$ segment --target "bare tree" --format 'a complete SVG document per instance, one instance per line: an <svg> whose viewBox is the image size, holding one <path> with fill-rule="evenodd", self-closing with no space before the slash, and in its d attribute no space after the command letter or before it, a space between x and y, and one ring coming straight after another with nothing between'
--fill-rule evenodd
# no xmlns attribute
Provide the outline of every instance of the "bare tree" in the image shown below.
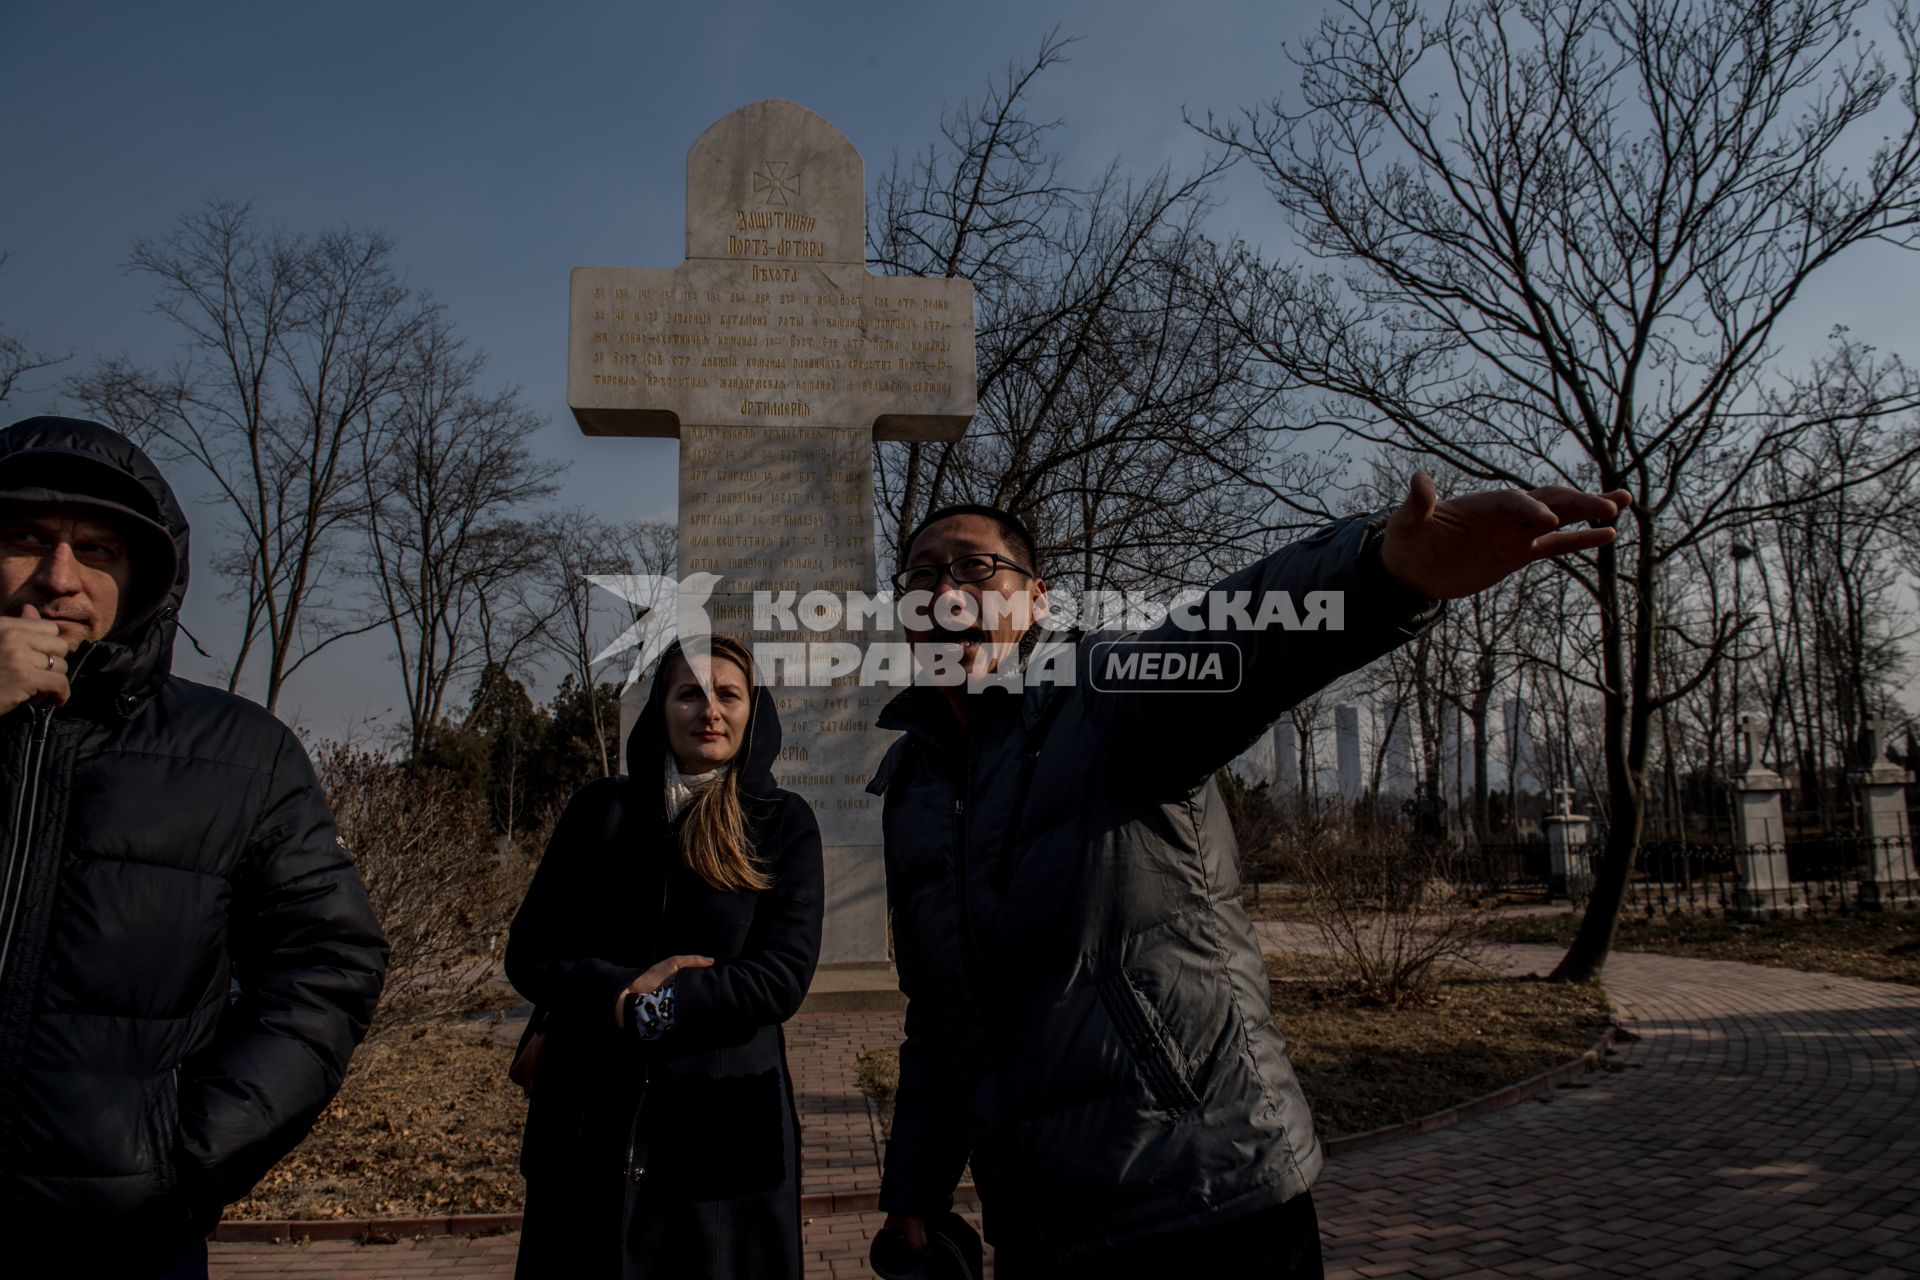
<svg viewBox="0 0 1920 1280"><path fill-rule="evenodd" d="M43 351L28 349L23 338L5 329L0 329L0 403L7 401L22 377L33 372L51 367L71 358L71 352L59 357ZM0 254L0 268L4 268L9 254Z"/></svg>
<svg viewBox="0 0 1920 1280"><path fill-rule="evenodd" d="M467 350L441 316L420 328L375 430L360 437L369 454L360 461L369 489L364 515L372 617L389 632L401 674L408 715L408 759L417 759L428 736L446 712L451 687L476 677L487 661L488 599L548 554L514 513L527 504L550 496L565 465L537 459L529 442L545 421L523 404L517 389L478 390L485 357Z"/></svg>
<svg viewBox="0 0 1920 1280"><path fill-rule="evenodd" d="M1207 581L1264 548L1276 528L1298 523L1297 509L1320 511L1316 490L1327 469L1309 455L1271 456L1274 396L1246 374L1250 352L1225 305L1207 291L1202 269L1212 251L1202 227L1218 158L1181 177L1165 171L1131 182L1113 165L1083 188L1066 183L1049 145L1057 124L1030 118L1026 99L1037 77L1062 60L1068 43L1050 34L1030 64L1011 67L976 111L963 104L944 123L944 142L908 164L896 162L877 184L868 257L881 272L969 278L976 286L979 412L961 443L881 445L876 460L877 501L896 560L905 535L924 512L954 501L987 501L1021 515L1034 530L1052 577L1088 590Z"/></svg>
<svg viewBox="0 0 1920 1280"><path fill-rule="evenodd" d="M247 204L214 200L163 238L135 242L128 268L156 281L156 310L176 324L185 345L178 361L165 371L146 370L116 358L68 381L68 392L84 406L169 459L196 463L207 473L229 522L230 552L216 560L242 604L242 631L227 686L237 689L256 643L265 646L265 706L274 710L287 680L306 660L341 637L375 628L380 622L345 623L334 611L330 587L342 540L364 514L364 459L380 453L367 442L406 375L419 335L438 319L438 307L401 283L391 260L393 243L379 232L343 229L310 236L258 227Z"/></svg>
<svg viewBox="0 0 1920 1280"><path fill-rule="evenodd" d="M1591 978L1607 958L1642 834L1651 730L1663 700L1683 696L1728 650L1735 628L1722 624L1671 688L1654 683L1661 573L1683 548L1751 521L1762 508L1749 483L1759 467L1837 412L1823 396L1821 370L1779 389L1775 330L1808 280L1847 252L1871 241L1912 248L1920 205L1920 101L1916 101L1915 17L1903 7L1891 19L1897 66L1855 34L1865 0L1798 0L1734 6L1707 0L1469 0L1429 15L1413 0L1345 0L1298 52L1302 100L1204 122L1203 132L1255 165L1316 266L1276 267L1241 249L1221 288L1284 385L1318 395L1316 419L1350 436L1442 458L1469 475L1526 486L1551 480L1634 493L1624 539L1563 567L1596 602L1602 640L1597 671L1605 725L1607 842L1581 932L1556 972L1561 979ZM1896 366L1843 410L1849 418L1882 422L1920 403L1916 381ZM1870 482L1908 454L1886 438L1874 459L1824 490ZM1884 138L1862 164L1845 165L1867 131Z"/></svg>
<svg viewBox="0 0 1920 1280"><path fill-rule="evenodd" d="M552 514L541 525L540 539L545 551L532 583L540 599L546 603L547 623L532 637L535 647L560 663L563 673L579 688L591 690L604 683L595 667L611 633L600 610L613 609L617 626L612 635L642 622L643 608L592 585L589 577L601 575L671 575L676 558L677 528L665 521L639 521L624 525L611 524L581 509ZM599 698L589 699L591 730L604 774L613 774L618 754L617 725L606 721Z"/></svg>
<svg viewBox="0 0 1920 1280"><path fill-rule="evenodd" d="M1865 721L1890 705L1904 673L1907 646L1916 633L1910 619L1902 618L1899 556L1913 546L1916 526L1912 495L1920 482L1920 460L1912 460L1861 485L1834 485L1864 465L1871 467L1880 451L1859 436L1878 434L1878 424L1835 416L1790 453L1775 459L1763 481L1769 494L1788 499L1770 519L1754 526L1752 564L1773 636L1764 649L1772 667L1770 709L1784 757L1798 765L1803 803L1817 809L1827 825L1852 809L1844 774L1865 764ZM1774 616L1775 574L1780 575L1786 618Z"/></svg>

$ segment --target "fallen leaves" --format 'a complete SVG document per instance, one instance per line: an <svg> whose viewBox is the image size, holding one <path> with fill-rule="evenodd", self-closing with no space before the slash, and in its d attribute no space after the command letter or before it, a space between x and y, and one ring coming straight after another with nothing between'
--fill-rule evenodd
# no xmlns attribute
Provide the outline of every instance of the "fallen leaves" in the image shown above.
<svg viewBox="0 0 1920 1280"><path fill-rule="evenodd" d="M263 1179L249 1198L227 1208L228 1218L347 1218L517 1212L522 1206L523 1186L517 1167L525 1097L505 1076L512 1049L488 1035L483 1021L454 1017L428 1025L421 1036L365 1046L342 1092L323 1114L310 1137Z"/></svg>

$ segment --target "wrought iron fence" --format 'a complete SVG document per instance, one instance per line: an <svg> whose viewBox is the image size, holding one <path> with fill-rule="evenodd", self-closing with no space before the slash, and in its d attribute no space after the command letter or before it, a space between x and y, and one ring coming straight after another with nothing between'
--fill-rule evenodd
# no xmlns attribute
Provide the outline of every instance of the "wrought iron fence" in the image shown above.
<svg viewBox="0 0 1920 1280"><path fill-rule="evenodd" d="M1449 861L1460 887L1488 895L1545 889L1550 879L1550 851L1545 841L1470 845L1458 850Z"/></svg>
<svg viewBox="0 0 1920 1280"><path fill-rule="evenodd" d="M1645 917L1730 915L1742 919L1840 915L1866 910L1920 910L1920 875L1916 875L1912 842L1904 836L1871 840L1854 834L1795 837L1783 844L1746 848L1733 843L1672 839L1643 840L1626 895L1626 912ZM1423 845L1440 860L1424 863L1461 890L1477 897L1536 894L1543 899L1569 898L1577 911L1585 907L1605 843L1595 840L1571 846L1560 861L1546 841ZM1406 845L1394 839L1372 844L1373 855L1397 866L1405 862Z"/></svg>
<svg viewBox="0 0 1920 1280"><path fill-rule="evenodd" d="M1920 909L1920 878L1916 878L1910 840L1899 837L1872 840L1858 836L1824 836L1793 840L1784 844L1746 847L1722 843L1660 841L1643 843L1634 875L1629 879L1626 910L1645 916L1728 914L1749 919L1845 914L1866 909ZM1604 847L1594 842L1571 849L1568 895L1581 908L1592 889L1591 869Z"/></svg>

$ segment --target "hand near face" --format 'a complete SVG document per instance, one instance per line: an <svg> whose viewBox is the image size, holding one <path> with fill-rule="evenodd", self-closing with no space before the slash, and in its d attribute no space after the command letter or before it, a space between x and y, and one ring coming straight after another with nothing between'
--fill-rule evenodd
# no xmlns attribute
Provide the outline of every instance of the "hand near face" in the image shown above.
<svg viewBox="0 0 1920 1280"><path fill-rule="evenodd" d="M1553 484L1524 492L1516 489L1480 491L1440 502L1432 479L1423 473L1414 475L1406 498L1388 520L1381 549L1382 564L1395 579L1430 599L1455 599L1486 589L1529 563L1609 544L1617 535L1613 527L1564 528L1579 522L1609 523L1632 501L1626 489L1596 495Z"/></svg>
<svg viewBox="0 0 1920 1280"><path fill-rule="evenodd" d="M0 617L0 714L6 714L22 704L43 697L60 706L71 696L67 678L69 645L56 623L42 618L32 604L26 604L20 617Z"/></svg>

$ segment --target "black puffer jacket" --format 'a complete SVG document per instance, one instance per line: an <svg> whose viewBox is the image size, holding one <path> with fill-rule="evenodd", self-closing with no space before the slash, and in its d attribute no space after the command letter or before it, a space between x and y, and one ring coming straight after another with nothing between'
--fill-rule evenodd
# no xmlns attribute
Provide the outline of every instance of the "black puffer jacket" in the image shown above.
<svg viewBox="0 0 1920 1280"><path fill-rule="evenodd" d="M1344 591L1344 630L1184 631L1169 622L1148 635L1158 641L1214 641L1237 650L1240 680L1234 692L1100 692L1090 678L1109 633L1081 634L1035 654L1032 665L1077 654L1076 681L973 694L963 734L938 690L914 687L892 702L877 723L906 733L890 748L870 789L883 795L886 869L898 969L909 1002L901 1076L880 1204L888 1212L923 1215L944 1209L969 1157L992 1242L1059 1259L1250 1214L1305 1191L1322 1164L1308 1108L1271 1015L1267 974L1240 893L1234 837L1212 777L1296 701L1410 637L1437 609L1385 576L1363 520L1331 525L1216 587L1256 610L1264 592Z"/></svg>
<svg viewBox="0 0 1920 1280"><path fill-rule="evenodd" d="M308 759L290 730L255 703L169 675L177 613L187 585L188 523L167 484L140 450L98 424L43 417L0 431L0 473L30 451L73 451L103 460L139 483L178 552L175 573L124 628L72 657L72 699L58 710L21 706L0 720L0 794L7 808L0 914L0 1232L69 1230L76 1245L109 1237L140 1241L156 1255L187 1245L301 1139L338 1088L351 1051L365 1031L384 978L386 946Z"/></svg>
<svg viewBox="0 0 1920 1280"><path fill-rule="evenodd" d="M686 867L664 805L665 681L658 681L627 742L632 775L591 782L571 797L512 928L505 961L509 978L546 1016L547 1037L532 1095L521 1161L529 1192L517 1274L524 1277L673 1277L677 1280L798 1280L801 1273L797 1126L780 1024L797 1012L816 970L823 915L823 853L816 818L804 798L776 786L771 770L780 752L780 725L769 689L755 687L746 743L736 757L748 833L773 887L759 892L717 891ZM642 1046L615 1028L615 997L654 963L674 955L706 955L717 963L677 974L675 1024L661 1039Z"/></svg>

